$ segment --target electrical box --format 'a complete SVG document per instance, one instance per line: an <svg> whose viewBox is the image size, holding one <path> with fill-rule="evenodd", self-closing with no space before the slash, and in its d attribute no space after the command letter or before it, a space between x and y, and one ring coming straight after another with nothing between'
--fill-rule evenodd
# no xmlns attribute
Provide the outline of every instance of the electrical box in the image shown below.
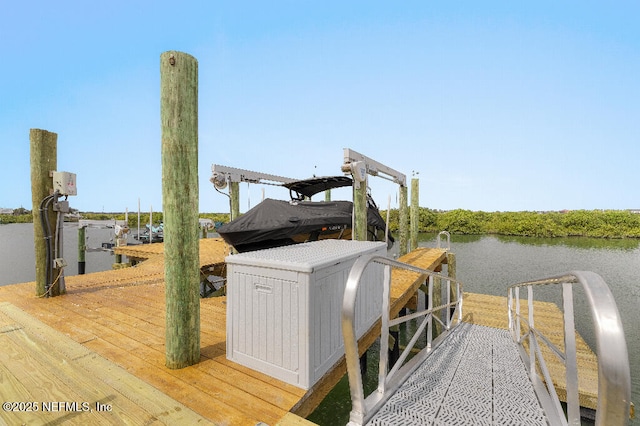
<svg viewBox="0 0 640 426"><path fill-rule="evenodd" d="M54 192L57 191L64 196L77 196L76 178L76 174L68 172L60 171L62 172L54 171L53 174L53 188Z"/></svg>
<svg viewBox="0 0 640 426"><path fill-rule="evenodd" d="M344 354L341 320L343 296L348 275L356 259L365 254L386 255L386 243L340 240L322 240L306 243L237 254L227 257L227 358L233 361L304 389L310 389ZM359 289L356 313L356 334L360 338L381 315L384 266L372 262L366 269Z"/></svg>
<svg viewBox="0 0 640 426"><path fill-rule="evenodd" d="M68 201L56 200L53 204L53 210L57 212L65 213L69 213L70 210Z"/></svg>

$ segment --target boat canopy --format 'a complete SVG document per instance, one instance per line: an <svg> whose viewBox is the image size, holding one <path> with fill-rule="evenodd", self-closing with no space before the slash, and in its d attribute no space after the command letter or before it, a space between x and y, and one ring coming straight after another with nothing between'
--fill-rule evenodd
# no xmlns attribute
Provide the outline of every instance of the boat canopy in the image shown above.
<svg viewBox="0 0 640 426"><path fill-rule="evenodd" d="M331 189L348 186L352 186L352 179L347 176L326 176L324 177L315 177L283 184L283 186L290 190L291 198L294 200L301 200L308 196L309 198L318 193ZM294 191L297 195L296 196L292 195Z"/></svg>

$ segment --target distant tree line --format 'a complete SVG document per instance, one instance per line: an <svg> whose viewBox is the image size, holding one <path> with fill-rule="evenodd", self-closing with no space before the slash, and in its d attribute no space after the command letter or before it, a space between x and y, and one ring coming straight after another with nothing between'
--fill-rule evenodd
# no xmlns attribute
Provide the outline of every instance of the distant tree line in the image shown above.
<svg viewBox="0 0 640 426"><path fill-rule="evenodd" d="M0 214L0 224L17 223L28 223L32 222L32 215L31 211L21 207L13 210L12 209L12 213L6 213ZM8 210L11 211L11 209Z"/></svg>
<svg viewBox="0 0 640 426"><path fill-rule="evenodd" d="M459 209L444 212L425 208L419 208L419 232L437 232L445 230L453 234L464 234L471 235L492 234L514 236L545 237L556 237L579 236L606 238L640 238L640 215L624 210L578 210L563 212L492 212L474 211ZM390 214L390 229L396 232L399 228L399 213L398 209L391 209ZM384 218L387 212L382 212Z"/></svg>
<svg viewBox="0 0 640 426"><path fill-rule="evenodd" d="M439 211L426 208L419 208L419 232L437 232L445 230L453 234L477 235L492 234L511 236L552 237L583 236L605 238L640 238L640 215L624 210L578 210L563 212L488 212L459 209L448 211ZM26 210L8 215L0 215L0 223L32 223L31 211ZM82 218L96 220L124 220L125 213L97 213L85 212L79 214ZM201 213L199 217L211 219L215 224L228 223L229 213ZM391 209L389 229L394 232L399 230L399 209ZM137 227L138 219L137 213L129 213L128 224L131 229ZM163 221L163 212L153 212L153 221L156 225ZM141 213L140 218L141 227L149 222L149 213ZM387 217L384 210L382 216Z"/></svg>

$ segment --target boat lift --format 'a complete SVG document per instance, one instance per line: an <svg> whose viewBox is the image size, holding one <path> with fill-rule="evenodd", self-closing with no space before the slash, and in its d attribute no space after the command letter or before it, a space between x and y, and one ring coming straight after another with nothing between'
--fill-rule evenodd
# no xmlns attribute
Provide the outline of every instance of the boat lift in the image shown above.
<svg viewBox="0 0 640 426"><path fill-rule="evenodd" d="M344 162L342 166L342 171L346 173L351 173L357 183L366 182L366 174L383 178L396 183L402 186L406 187L406 175L353 150L348 148L344 148Z"/></svg>
<svg viewBox="0 0 640 426"><path fill-rule="evenodd" d="M376 176L397 183L401 188L406 190L406 175L398 171L349 148L344 148L344 160L341 170L345 173L352 174L354 183L353 187L354 213L353 226L355 239L367 239L367 175ZM260 184L276 185L280 186L297 181L296 179L231 167L212 164L212 175L210 180L216 190L220 192L229 186L231 221L239 217L239 183L244 182Z"/></svg>
<svg viewBox="0 0 640 426"><path fill-rule="evenodd" d="M231 221L239 217L239 182L245 182L259 184L279 185L296 181L296 179L231 167L214 164L212 166L212 175L210 180L216 190L220 192L229 185L229 190Z"/></svg>
<svg viewBox="0 0 640 426"><path fill-rule="evenodd" d="M344 162L341 168L343 172L350 173L353 177L354 182L353 189L354 210L353 219L353 235L356 240L367 240L367 175L378 176L396 183L400 185L402 191L406 191L406 175L353 150L346 148L344 150ZM387 213L391 207L388 205Z"/></svg>
<svg viewBox="0 0 640 426"><path fill-rule="evenodd" d="M225 189L228 183L234 183L245 182L259 184L275 184L279 185L283 183L290 183L296 181L295 179L248 170L213 164L212 167L212 176L210 180L217 189Z"/></svg>

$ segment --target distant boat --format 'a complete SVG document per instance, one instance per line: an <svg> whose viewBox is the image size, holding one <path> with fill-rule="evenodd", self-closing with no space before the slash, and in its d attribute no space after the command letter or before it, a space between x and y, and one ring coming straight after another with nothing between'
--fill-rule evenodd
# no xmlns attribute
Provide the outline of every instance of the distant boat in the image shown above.
<svg viewBox="0 0 640 426"><path fill-rule="evenodd" d="M163 223L160 223L160 225L156 227L152 225L150 226L149 224L145 225L145 231L139 234L134 236L134 240L135 239L145 244L150 243L163 242Z"/></svg>
<svg viewBox="0 0 640 426"><path fill-rule="evenodd" d="M330 189L352 185L352 179L345 176L320 177L284 184L290 191L292 201L266 199L237 219L219 227L217 231L224 240L239 252L243 252L326 239L351 239L353 202L349 201L303 201L318 193ZM374 201L368 195L368 240L385 241L386 224L380 214ZM388 240L390 247L395 241L390 234Z"/></svg>

